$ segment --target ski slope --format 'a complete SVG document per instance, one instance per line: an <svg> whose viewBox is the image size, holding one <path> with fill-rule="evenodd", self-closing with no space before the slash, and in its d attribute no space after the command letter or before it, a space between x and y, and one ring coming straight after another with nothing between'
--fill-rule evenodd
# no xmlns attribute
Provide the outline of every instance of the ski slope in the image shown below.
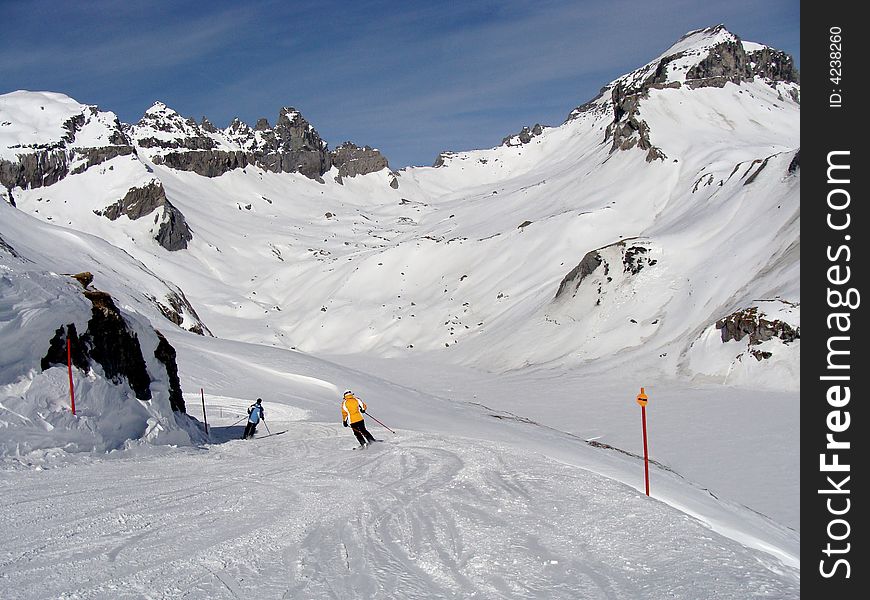
<svg viewBox="0 0 870 600"><path fill-rule="evenodd" d="M3 552L0 559L0 596L13 598L406 598L745 598L748 590L759 597L792 598L799 594L798 570L712 531L705 524L614 480L532 453L520 453L506 444L399 429L395 436L369 422L383 442L353 453L353 436L334 422L280 421L285 414L267 404L276 414L268 422L272 432L287 429L287 434L251 440L238 440L242 426L229 427L231 416L214 419L211 438L223 442L209 446L90 458L82 463L40 471L24 470L3 473Z"/></svg>

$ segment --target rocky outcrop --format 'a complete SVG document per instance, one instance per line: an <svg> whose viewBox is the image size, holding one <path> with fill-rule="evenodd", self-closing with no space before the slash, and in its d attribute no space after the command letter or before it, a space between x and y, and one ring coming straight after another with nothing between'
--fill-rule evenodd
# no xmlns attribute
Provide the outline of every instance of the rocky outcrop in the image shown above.
<svg viewBox="0 0 870 600"><path fill-rule="evenodd" d="M125 216L132 220L136 220L150 214L161 207L165 212L158 232L155 237L159 244L171 252L187 248L187 244L192 238L192 234L183 215L167 198L162 184L158 181L153 181L140 188L131 188L124 198L102 211L97 213L112 220Z"/></svg>
<svg viewBox="0 0 870 600"><path fill-rule="evenodd" d="M560 284L554 299L558 299L562 297L570 291L571 294L575 293L579 286L585 278L596 270L603 262L601 255L596 249L587 253L576 267L573 268L563 279Z"/></svg>
<svg viewBox="0 0 870 600"><path fill-rule="evenodd" d="M458 153L454 151L442 151L438 155L433 163L433 167L439 168L445 165L451 159L455 157Z"/></svg>
<svg viewBox="0 0 870 600"><path fill-rule="evenodd" d="M586 253L580 263L569 272L561 281L553 301L569 296L574 297L585 279L600 269L602 277L599 279L610 285L618 285L619 281L633 277L645 268L657 265L657 260L650 257L650 245L648 241L637 240L633 242L620 241ZM599 297L603 291L602 284L598 286ZM622 275L618 270L621 260L622 266Z"/></svg>
<svg viewBox="0 0 870 600"><path fill-rule="evenodd" d="M169 383L169 395L170 405L173 411L182 413L186 413L186 409L178 373L176 358L177 353L162 333L156 330L155 331L159 340L158 345L154 352L154 354L158 361L162 363L167 372Z"/></svg>
<svg viewBox="0 0 870 600"><path fill-rule="evenodd" d="M788 169L788 173L795 173L800 167L800 150L799 148L789 165Z"/></svg>
<svg viewBox="0 0 870 600"><path fill-rule="evenodd" d="M722 87L728 82L738 84L744 81L752 81L756 76L771 82L783 81L793 83L799 83L799 73L791 56L781 51L766 47L750 52L745 51L742 41L738 40L724 42L713 47L705 58L687 72L686 77L687 84L694 88L708 86ZM679 55L670 59L675 60Z"/></svg>
<svg viewBox="0 0 870 600"><path fill-rule="evenodd" d="M368 146L360 147L347 140L330 153L332 164L338 168L337 182L342 183L343 178L376 172L389 167L387 159L379 151Z"/></svg>
<svg viewBox="0 0 870 600"><path fill-rule="evenodd" d="M11 245L9 245L0 235L0 250L4 251L10 255L15 258L22 258L14 249Z"/></svg>
<svg viewBox="0 0 870 600"><path fill-rule="evenodd" d="M733 340L740 341L747 336L749 345L758 345L775 337L780 339L786 344L800 338L800 327L794 328L784 321L776 319L772 320L765 319L763 313L760 313L758 307L753 306L733 313L716 322L716 328L720 330L723 343Z"/></svg>
<svg viewBox="0 0 870 600"><path fill-rule="evenodd" d="M195 322L186 329L199 335L204 335L212 336L211 332L201 320L183 292L170 292L165 296L165 300L169 305L159 301L153 296L148 297L160 310L164 317L178 326L182 328L187 318Z"/></svg>
<svg viewBox="0 0 870 600"><path fill-rule="evenodd" d="M761 78L772 86L780 82L799 83L799 74L789 54L765 46L755 45L747 46L738 38L720 25L688 33L675 47L681 48L606 86L594 100L575 109L569 114L568 121L609 106L614 117L605 130L605 141L611 141L611 152L618 150L629 150L636 147L646 151L646 162L668 158L662 150L651 143L648 124L640 117L640 105L652 89L679 88L722 87L727 83L739 84ZM795 88L787 91L795 101L799 101L799 91ZM609 102L603 101L609 94Z"/></svg>
<svg viewBox="0 0 870 600"><path fill-rule="evenodd" d="M249 155L242 151L233 151L209 150L208 151L170 152L153 158L154 162L174 169L193 172L206 177L217 177L232 170L246 167L249 163Z"/></svg>
<svg viewBox="0 0 870 600"><path fill-rule="evenodd" d="M26 189L35 188L51 185L59 181L69 174L69 163L66 150L62 149L51 149L22 154L19 154L17 162L0 159L0 184L9 189L17 187Z"/></svg>
<svg viewBox="0 0 870 600"><path fill-rule="evenodd" d="M643 268L657 264L657 260L648 257L649 249L641 245L631 245L626 248L623 257L624 272L629 273L636 276Z"/></svg>
<svg viewBox="0 0 870 600"><path fill-rule="evenodd" d="M136 220L163 206L168 202L162 184L157 181L153 181L142 188L131 188L121 200L105 209L101 214L112 220L116 220L123 215L132 220Z"/></svg>
<svg viewBox="0 0 870 600"><path fill-rule="evenodd" d="M206 177L217 177L229 171L251 165L273 172L297 172L317 180L332 167L332 158L327 145L307 120L294 107L281 108L274 128L266 118L259 119L253 129L236 118L226 130L220 131L204 117L198 125L193 119L185 119L161 103L155 103L137 124L130 128L137 145L147 151L153 162L180 170L191 171Z"/></svg>
<svg viewBox="0 0 870 600"><path fill-rule="evenodd" d="M507 136L503 138L501 146L520 146L528 143L535 137L539 136L543 132L543 128L540 124L536 124L531 128L524 126L518 133Z"/></svg>
<svg viewBox="0 0 870 600"><path fill-rule="evenodd" d="M612 90L611 97L614 113L613 121L608 125L605 134L605 141L612 139L611 152L618 150L628 150L636 146L647 151L646 161L663 160L667 158L660 148L653 146L650 140L648 124L639 117L639 105L641 99L647 97L649 88L643 86L639 89L633 89L625 86L621 83L617 83Z"/></svg>
<svg viewBox="0 0 870 600"><path fill-rule="evenodd" d="M155 239L161 246L170 251L175 251L186 249L188 242L192 240L192 233L182 213L173 205L167 201L164 211L164 217Z"/></svg>
<svg viewBox="0 0 870 600"><path fill-rule="evenodd" d="M120 122L115 118L106 124L106 115L112 113L101 113L96 106L85 106L82 112L67 119L61 126L65 132L58 140L43 144L12 147L16 151L20 150L15 161L0 159L0 184L10 190L16 187L30 189L53 185L68 175L83 172L89 168L118 156L133 154L135 150L122 130ZM103 146L91 146L92 142L78 144L77 135L87 126L99 127L104 130L101 137L108 142Z"/></svg>
<svg viewBox="0 0 870 600"><path fill-rule="evenodd" d="M41 360L41 367L43 371L53 366L67 364L67 339L71 342L70 358L73 365L81 370L89 371L93 362L100 365L106 378L117 384L126 381L139 400L150 400L152 396L151 384L152 378L148 372L146 362L136 333L130 328L109 294L98 290L86 288L83 293L92 302L92 315L85 332L80 335L73 323L59 327L50 341L48 350ZM159 342L153 354L167 370L171 406L174 411L185 413L185 406L181 389L174 349L162 334L156 331Z"/></svg>

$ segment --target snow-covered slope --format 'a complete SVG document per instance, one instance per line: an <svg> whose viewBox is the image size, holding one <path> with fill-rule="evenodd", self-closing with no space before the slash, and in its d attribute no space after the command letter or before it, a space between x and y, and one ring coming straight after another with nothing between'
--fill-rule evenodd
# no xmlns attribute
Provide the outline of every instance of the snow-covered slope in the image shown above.
<svg viewBox="0 0 870 600"><path fill-rule="evenodd" d="M297 110L282 108L276 125L234 123L224 129L193 121L157 102L136 125L120 125L113 115L58 94L21 91L0 97L0 276L5 287L0 305L3 484L11 490L47 485L26 466L49 469L59 483L67 469L107 469L106 494L121 494L125 474L149 470L161 483L141 486L108 524L83 527L94 559L78 574L63 570L30 597L55 594L70 581L84 594L109 596L117 584L148 593L217 597L247 591L344 596L402 588L400 597L533 595L549 588L554 597L715 596L710 581L720 581L719 597L738 597L762 588L779 597L793 596L798 581L799 519L794 458L800 339L799 82L788 57L763 45L744 42L720 26L692 32L649 64L606 85L598 97L570 112L563 124L508 137L501 147L442 155L437 166L390 171L377 151L349 146L331 152ZM68 458L69 452L134 447L137 439L195 445L200 432L173 414L161 376L154 376L155 399L146 403L96 370L76 372L85 416L66 414L65 369L39 367L56 329L71 321L83 331L91 308L67 274L85 271L111 296L142 339L154 342L153 326L175 346L189 413L197 416L203 387L215 431L206 452L141 449L117 455ZM338 393L348 386L363 392L377 416L398 429L395 446L339 457ZM270 426L296 432L248 446L230 440L248 402L260 395L274 413ZM643 384L652 394L653 503L643 498L635 394ZM34 537L23 535L0 565L8 591L32 585L45 565L31 558ZM148 520L157 499L182 493L172 482L215 490L205 514L183 500L160 506L167 516ZM267 529L249 529L244 482L266 491ZM563 554L560 535L529 515L563 518L587 552ZM257 474L265 460L307 459L271 482ZM142 534L155 540L154 562L132 562L126 551ZM670 546L677 539L695 561L683 570L675 553L640 557L651 546ZM368 507L364 517L318 511L337 498ZM193 525L202 513L227 535L194 537ZM71 552L59 536L45 533L59 558ZM180 542L154 522L174 518ZM265 543L263 561L248 558L248 549ZM278 505L309 520L288 522ZM366 483L345 498L349 478ZM72 516L59 529L76 528L84 516ZM621 535L636 528L644 541Z"/></svg>

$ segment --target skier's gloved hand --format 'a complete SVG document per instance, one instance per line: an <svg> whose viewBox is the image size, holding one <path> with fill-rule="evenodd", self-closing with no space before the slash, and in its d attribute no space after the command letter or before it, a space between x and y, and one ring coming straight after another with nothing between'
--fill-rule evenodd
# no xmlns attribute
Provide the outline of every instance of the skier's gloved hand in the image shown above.
<svg viewBox="0 0 870 600"><path fill-rule="evenodd" d="M364 409L361 409L361 413L366 413L366 409L362 408Z"/></svg>
<svg viewBox="0 0 870 600"><path fill-rule="evenodd" d="M343 423L344 427L348 427L348 424L346 420L344 420Z"/></svg>

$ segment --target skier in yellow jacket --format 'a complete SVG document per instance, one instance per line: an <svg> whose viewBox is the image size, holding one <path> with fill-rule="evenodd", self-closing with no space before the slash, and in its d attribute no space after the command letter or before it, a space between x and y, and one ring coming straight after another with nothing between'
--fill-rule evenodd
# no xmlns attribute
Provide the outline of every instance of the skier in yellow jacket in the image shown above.
<svg viewBox="0 0 870 600"><path fill-rule="evenodd" d="M377 441L365 427L363 415L367 408L366 404L355 396L351 390L345 390L341 407L343 425L346 427L350 426L360 444L360 448L365 448L371 442Z"/></svg>

